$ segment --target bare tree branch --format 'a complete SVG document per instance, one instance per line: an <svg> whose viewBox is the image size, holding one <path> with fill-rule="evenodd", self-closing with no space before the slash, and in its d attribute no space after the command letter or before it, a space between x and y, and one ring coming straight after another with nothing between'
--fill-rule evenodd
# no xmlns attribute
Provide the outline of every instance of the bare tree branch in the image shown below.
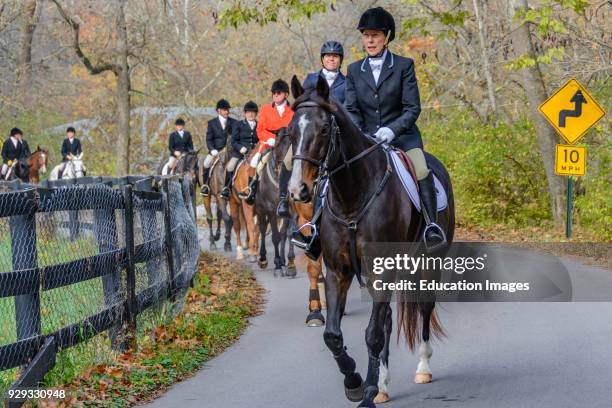
<svg viewBox="0 0 612 408"><path fill-rule="evenodd" d="M79 36L80 25L76 20L68 15L58 0L52 0L64 20L71 28L73 32L73 47L77 55L88 70L90 74L95 75L107 71L111 71L117 75L118 75L120 68L118 65L110 63L101 63L95 66L81 48Z"/></svg>

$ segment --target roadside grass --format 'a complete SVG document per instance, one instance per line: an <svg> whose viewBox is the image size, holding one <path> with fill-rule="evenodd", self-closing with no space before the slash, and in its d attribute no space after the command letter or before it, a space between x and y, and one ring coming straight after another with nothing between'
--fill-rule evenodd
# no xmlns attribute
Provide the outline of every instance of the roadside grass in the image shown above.
<svg viewBox="0 0 612 408"><path fill-rule="evenodd" d="M145 322L139 323L138 349L119 355L109 352L109 341L107 335L101 335L76 347L60 352L56 366L45 376L43 387L66 388L70 397L55 405L66 406L124 407L154 398L170 385L190 375L201 367L203 363L221 352L238 338L247 326L247 318L259 314L264 300L264 291L257 283L252 273L241 264L229 261L220 256L204 252L200 256L199 270L194 281L194 287L189 289L182 312L172 319L157 316L160 325L152 328L151 319L148 315ZM159 313L169 315L170 306Z"/></svg>

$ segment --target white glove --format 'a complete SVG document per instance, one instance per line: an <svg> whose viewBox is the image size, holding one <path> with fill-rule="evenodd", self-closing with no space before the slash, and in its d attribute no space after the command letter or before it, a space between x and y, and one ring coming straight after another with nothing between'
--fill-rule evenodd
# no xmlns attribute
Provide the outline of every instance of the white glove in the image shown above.
<svg viewBox="0 0 612 408"><path fill-rule="evenodd" d="M214 149L210 152L211 154L211 155L215 157L219 154L218 150Z"/></svg>
<svg viewBox="0 0 612 408"><path fill-rule="evenodd" d="M174 151L173 155L177 158L180 157L181 153L181 152L177 150L178 151Z"/></svg>
<svg viewBox="0 0 612 408"><path fill-rule="evenodd" d="M374 135L374 137L379 140L383 140L387 143L389 143L395 138L395 134L394 133L390 128L386 127L381 127Z"/></svg>
<svg viewBox="0 0 612 408"><path fill-rule="evenodd" d="M265 142L268 146L273 147L275 146L275 138L271 138L269 139Z"/></svg>
<svg viewBox="0 0 612 408"><path fill-rule="evenodd" d="M247 152L247 148L246 147L242 147L239 152L242 154L245 154Z"/></svg>
<svg viewBox="0 0 612 408"><path fill-rule="evenodd" d="M250 166L253 168L256 168L258 164L261 155L258 151L252 158L250 162Z"/></svg>

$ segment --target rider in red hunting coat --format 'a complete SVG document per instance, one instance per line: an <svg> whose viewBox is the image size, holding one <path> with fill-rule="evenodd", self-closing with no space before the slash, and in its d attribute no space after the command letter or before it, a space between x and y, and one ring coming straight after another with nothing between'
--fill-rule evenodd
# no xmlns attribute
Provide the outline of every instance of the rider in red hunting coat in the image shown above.
<svg viewBox="0 0 612 408"><path fill-rule="evenodd" d="M289 93L289 86L284 80L280 79L273 82L271 89L272 95L272 103L262 106L259 116L257 127L258 140L264 144L251 160L250 166L257 169L257 174L249 184L248 194L240 195L249 203L254 201L259 181L259 175L268 160L266 155L262 160L262 154L267 150L274 147L276 135L275 132L284 127L287 127L291 121L294 113L287 100Z"/></svg>

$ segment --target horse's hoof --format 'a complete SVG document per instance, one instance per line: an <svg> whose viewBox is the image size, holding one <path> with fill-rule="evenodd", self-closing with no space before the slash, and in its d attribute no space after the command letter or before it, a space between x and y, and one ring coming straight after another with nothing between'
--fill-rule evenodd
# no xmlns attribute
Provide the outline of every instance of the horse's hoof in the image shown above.
<svg viewBox="0 0 612 408"><path fill-rule="evenodd" d="M430 373L419 373L417 372L415 376L414 382L417 384L422 384L431 383L432 381L432 374Z"/></svg>
<svg viewBox="0 0 612 408"><path fill-rule="evenodd" d="M309 327L321 327L325 323L325 319L320 311L311 311L308 315L306 321L306 326Z"/></svg>
<svg viewBox="0 0 612 408"><path fill-rule="evenodd" d="M350 382L358 383L358 386L347 387L347 378L345 378L345 394L348 399L353 402L357 402L362 401L364 388L362 379L359 373L354 373L352 378L348 379L353 381Z"/></svg>
<svg viewBox="0 0 612 408"><path fill-rule="evenodd" d="M283 277L285 276L284 272L282 268L275 268L274 273L274 277Z"/></svg>
<svg viewBox="0 0 612 408"><path fill-rule="evenodd" d="M248 260L251 263L253 263L257 262L257 259L256 255L249 255Z"/></svg>
<svg viewBox="0 0 612 408"><path fill-rule="evenodd" d="M389 401L390 399L389 395L387 393L383 392L378 392L378 393L374 400L374 403L379 404L385 403Z"/></svg>
<svg viewBox="0 0 612 408"><path fill-rule="evenodd" d="M211 242L210 247L211 250L217 250L217 247L215 243L213 242Z"/></svg>
<svg viewBox="0 0 612 408"><path fill-rule="evenodd" d="M224 247L224 251L227 252L231 252L232 249L231 244L225 244Z"/></svg>
<svg viewBox="0 0 612 408"><path fill-rule="evenodd" d="M261 261L260 259L259 264L260 269L266 269L268 265L268 261L266 260Z"/></svg>
<svg viewBox="0 0 612 408"><path fill-rule="evenodd" d="M376 408L376 406L374 402L362 401L358 406L358 408Z"/></svg>
<svg viewBox="0 0 612 408"><path fill-rule="evenodd" d="M296 277L297 273L297 269L294 265L293 267L289 266L291 267L287 267L286 273L287 277L292 278Z"/></svg>

